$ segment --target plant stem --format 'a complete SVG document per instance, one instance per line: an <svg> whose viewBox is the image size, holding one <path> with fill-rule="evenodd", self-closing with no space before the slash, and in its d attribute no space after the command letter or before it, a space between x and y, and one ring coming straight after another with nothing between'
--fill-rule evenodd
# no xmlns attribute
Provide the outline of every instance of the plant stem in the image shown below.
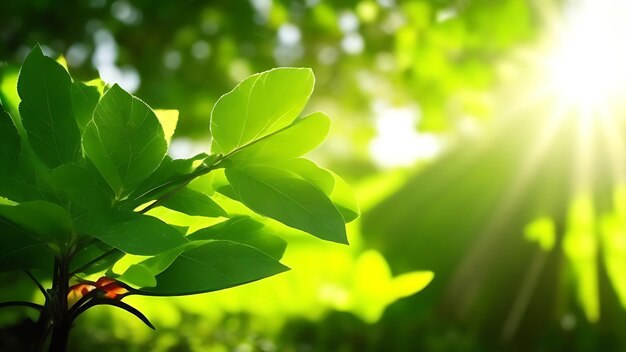
<svg viewBox="0 0 626 352"><path fill-rule="evenodd" d="M63 254L57 261L55 273L53 281L53 292L52 303L54 307L52 321L52 335L49 352L65 352L67 349L67 343L71 322L69 318L67 300L69 285L69 255Z"/></svg>

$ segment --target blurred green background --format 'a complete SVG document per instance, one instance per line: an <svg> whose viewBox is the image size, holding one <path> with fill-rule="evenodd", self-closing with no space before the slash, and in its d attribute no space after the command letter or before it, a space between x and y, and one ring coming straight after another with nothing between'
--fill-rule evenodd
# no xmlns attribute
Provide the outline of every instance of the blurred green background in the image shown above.
<svg viewBox="0 0 626 352"><path fill-rule="evenodd" d="M311 157L346 178L355 191L363 216L349 226L350 247L311 240L280 228L289 245L284 261L293 271L252 284L212 294L177 298L136 298L132 300L159 329L154 333L124 312L98 307L79 319L70 339L74 350L87 351L615 351L626 351L626 127L623 120L626 82L625 6L608 0L403 0L285 1L5 0L0 7L0 95L11 100L20 63L35 43L40 43L48 56L64 56L72 76L87 81L99 76L109 83L118 83L155 108L180 109L180 121L169 153L179 158L209 149L209 115L214 102L247 75L279 66L311 66L316 76L316 88L306 111L324 110L333 120L330 137ZM7 341L32 328L30 312L7 308L0 313L1 338ZM0 300L36 298L36 292L20 274L7 274L0 286Z"/></svg>

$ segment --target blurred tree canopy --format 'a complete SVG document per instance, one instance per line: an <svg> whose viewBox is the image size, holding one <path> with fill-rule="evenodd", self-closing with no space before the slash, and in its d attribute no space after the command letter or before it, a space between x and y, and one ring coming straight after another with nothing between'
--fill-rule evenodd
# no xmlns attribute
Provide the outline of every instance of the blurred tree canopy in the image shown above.
<svg viewBox="0 0 626 352"><path fill-rule="evenodd" d="M375 133L373 126L376 102L384 101L392 105L403 105L418 101L420 111L419 126L422 130L444 132L458 127L458 122L466 120L478 121L490 118L493 106L491 91L497 81L502 58L513 48L533 40L542 27L540 2L517 0L494 1L490 0L377 1L274 1L268 0L159 2L118 0L60 1L12 1L4 5L0 20L0 57L7 62L20 62L35 43L41 43L52 55L64 55L73 74L85 80L95 77L97 69L105 81L117 81L155 107L180 109L182 118L176 135L198 137L205 134L209 111L218 97L247 75L277 66L304 66L313 68L317 80L313 105L321 105L337 116L335 142L330 144L329 158L354 165L344 170L362 174L372 169L367 152L367 144Z"/></svg>

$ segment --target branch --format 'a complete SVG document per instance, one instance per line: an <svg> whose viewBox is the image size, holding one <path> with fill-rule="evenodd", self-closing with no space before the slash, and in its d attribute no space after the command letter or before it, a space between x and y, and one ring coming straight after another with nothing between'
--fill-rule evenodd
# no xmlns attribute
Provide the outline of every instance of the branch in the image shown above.
<svg viewBox="0 0 626 352"><path fill-rule="evenodd" d="M218 157L214 160L213 160L211 165L207 165L205 168L199 169L188 175L187 178L183 179L181 184L180 184L141 210L140 209L139 213L143 214L154 208L158 206L168 199L196 178L206 174L213 170L217 169L224 159L223 157Z"/></svg>
<svg viewBox="0 0 626 352"><path fill-rule="evenodd" d="M147 325L149 327L154 330L157 330L154 326L143 313L128 304L115 299L94 298L93 299L76 310L70 315L70 323L81 314L87 310L97 305L109 305L117 307L122 309L134 315Z"/></svg>
<svg viewBox="0 0 626 352"><path fill-rule="evenodd" d="M34 303L26 301L9 301L7 302L0 302L0 308L4 308L18 306L31 308L41 312L44 310L44 306Z"/></svg>
<svg viewBox="0 0 626 352"><path fill-rule="evenodd" d="M48 299L50 298L47 291L45 290L41 284L32 274L29 270L23 270L30 278L36 285L43 295Z"/></svg>

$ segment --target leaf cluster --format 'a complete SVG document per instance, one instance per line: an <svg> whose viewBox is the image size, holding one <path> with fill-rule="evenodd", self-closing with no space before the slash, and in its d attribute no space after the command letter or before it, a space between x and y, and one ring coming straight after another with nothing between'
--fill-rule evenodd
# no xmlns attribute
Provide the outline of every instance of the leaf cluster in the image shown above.
<svg viewBox="0 0 626 352"><path fill-rule="evenodd" d="M274 220L325 240L348 244L344 224L358 217L358 209L348 186L336 175L302 156L322 143L329 129L330 119L321 112L299 117L314 87L314 76L310 69L280 68L256 74L244 80L215 104L210 118L211 150L188 159L173 159L166 154L179 116L175 110L155 110L117 85L110 86L98 80L85 83L73 80L62 65L43 54L37 45L25 59L18 79L19 114L8 114L15 109L0 106L0 241L0 271L25 270L36 272L41 277L65 277L75 281L102 271L114 278L132 294L175 296L210 292L258 280L289 269L279 262L287 243L264 223ZM210 219L210 225L191 231L153 215L153 210L166 209L191 216ZM248 213L226 211L225 200L242 203Z"/></svg>

